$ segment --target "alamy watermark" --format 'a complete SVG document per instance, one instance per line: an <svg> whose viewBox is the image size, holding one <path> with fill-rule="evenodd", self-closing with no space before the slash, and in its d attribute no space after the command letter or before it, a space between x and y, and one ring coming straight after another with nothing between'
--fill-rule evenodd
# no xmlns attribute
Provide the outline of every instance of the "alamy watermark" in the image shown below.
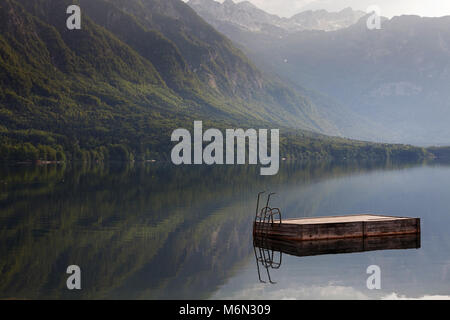
<svg viewBox="0 0 450 320"><path fill-rule="evenodd" d="M80 30L81 28L81 10L79 6L77 5L71 5L67 8L66 13L71 15L66 19L66 25L69 30Z"/></svg>
<svg viewBox="0 0 450 320"><path fill-rule="evenodd" d="M373 289L380 290L381 288L381 269L379 266L375 265L371 265L367 268L366 273L370 275L366 282L367 288L370 290L375 290Z"/></svg>
<svg viewBox="0 0 450 320"><path fill-rule="evenodd" d="M367 8L366 13L371 14L368 18L366 22L367 28L370 30L380 30L381 28L381 8L376 5L372 5Z"/></svg>
<svg viewBox="0 0 450 320"><path fill-rule="evenodd" d="M81 290L81 270L79 266L77 265L69 265L65 273L70 274L66 282L66 285L69 290Z"/></svg>
<svg viewBox="0 0 450 320"><path fill-rule="evenodd" d="M241 165L246 164L246 155L248 155L248 164L253 165L259 164L267 167L260 167L260 175L276 175L279 170L279 129L270 129L270 155L268 147L268 129L256 129L225 129L225 140L221 130L210 128L203 133L203 125L202 121L194 121L194 129L193 140L190 131L181 128L174 131L171 136L171 142L179 142L173 148L171 154L172 163L176 165L189 165L194 164L221 165L225 164L230 165L236 164ZM204 142L210 143L203 149ZM247 151L247 140L248 142L248 154Z"/></svg>

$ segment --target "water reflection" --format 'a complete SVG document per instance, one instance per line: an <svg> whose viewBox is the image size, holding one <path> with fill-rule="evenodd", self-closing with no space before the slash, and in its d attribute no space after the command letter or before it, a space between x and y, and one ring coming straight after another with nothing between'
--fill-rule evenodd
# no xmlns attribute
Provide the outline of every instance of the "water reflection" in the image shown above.
<svg viewBox="0 0 450 320"><path fill-rule="evenodd" d="M254 236L253 243L257 269L258 277L260 282L267 283L262 278L260 268L266 270L268 281L273 284L277 284L272 279L270 275L270 270L281 268L283 254L299 257L303 257L332 254L344 254L371 251L386 250L395 250L418 249L421 247L421 236L419 232L418 234L411 234L391 236L370 237L362 238L352 238L308 241L294 241L274 239L265 237Z"/></svg>
<svg viewBox="0 0 450 320"><path fill-rule="evenodd" d="M276 282L272 281L270 274L270 269L280 269L282 262L282 250L278 250L273 248L268 248L264 246L261 242L265 240L261 239L259 244L256 242L259 240L254 239L254 244L253 244L255 256L258 275L259 281L262 283L266 283L266 281L262 280L260 266L266 270L268 281L272 284L276 284Z"/></svg>
<svg viewBox="0 0 450 320"><path fill-rule="evenodd" d="M251 287L255 279L252 225L255 213L255 195L261 190L273 190L279 195L273 199L275 206L283 208L283 215L290 217L327 215L344 212L358 212L360 207L391 214L411 209L410 215L425 217L423 233L437 238L426 237L421 259L411 256L390 257L399 268L410 273L408 279L417 280L410 292L418 293L417 286L425 285L435 293L450 293L445 261L450 261L447 232L450 222L447 213L450 170L446 167L438 168L422 167L418 164L354 164L309 163L283 166L276 177L260 177L258 168L250 166L218 167L177 167L149 164L86 166L0 167L0 298L36 299L99 299L197 299L232 296ZM302 260L301 272L291 270L299 264L283 256L283 265L275 279L277 288L289 288L288 283L321 283L337 272L327 268L330 264L343 271L340 278L347 282L345 272L349 267L336 255L328 255L332 260L320 262L308 259ZM80 265L82 272L82 291L66 290L66 267L73 264ZM402 288L404 276L396 274L392 283ZM426 269L430 271L421 280L410 275ZM347 263L367 264L355 255ZM433 262L439 270L431 270L422 261ZM414 264L404 265L409 258ZM291 278L301 275L302 279Z"/></svg>

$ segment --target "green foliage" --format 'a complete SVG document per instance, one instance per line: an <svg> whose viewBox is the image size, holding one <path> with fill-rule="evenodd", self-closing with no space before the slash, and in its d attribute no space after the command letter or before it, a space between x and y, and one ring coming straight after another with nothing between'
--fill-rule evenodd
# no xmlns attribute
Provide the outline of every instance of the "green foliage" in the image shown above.
<svg viewBox="0 0 450 320"><path fill-rule="evenodd" d="M169 159L171 146L170 139L171 132L179 127L190 128L194 120L204 120L205 125L221 129L241 127L268 128L299 127L310 130L321 130L327 126L307 100L284 84L263 76L232 43L198 17L188 6L179 1L138 0L79 0L83 7L82 30L70 31L65 27L66 9L74 1L64 0L5 0L0 3L0 161L84 161ZM286 129L281 132L288 134L281 148L285 156L292 159L307 159L361 157L421 157L421 151L407 147L375 146L334 139Z"/></svg>
<svg viewBox="0 0 450 320"><path fill-rule="evenodd" d="M431 153L439 160L446 160L446 161L450 160L450 147L431 147L427 150Z"/></svg>

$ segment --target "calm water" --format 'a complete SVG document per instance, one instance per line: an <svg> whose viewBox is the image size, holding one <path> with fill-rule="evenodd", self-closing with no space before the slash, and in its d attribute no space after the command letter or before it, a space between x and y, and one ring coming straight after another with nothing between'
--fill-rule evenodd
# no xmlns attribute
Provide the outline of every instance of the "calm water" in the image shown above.
<svg viewBox="0 0 450 320"><path fill-rule="evenodd" d="M136 164L131 166L67 167L60 166L34 167L0 167L0 298L34 299L38 298L91 299L111 298L140 299L259 299L371 299L405 297L450 296L450 166L440 165L330 164L284 165L276 177L261 177L256 167L180 167ZM422 218L421 248L417 249L373 251L369 252L298 257L283 254L280 269L270 269L270 275L275 284L261 283L258 278L251 231L257 192L263 190L277 192L272 204L281 208L285 217L323 216L362 213L377 213ZM82 272L82 291L66 290L66 267L73 264L80 265ZM366 286L366 268L374 264L381 267L381 290L368 290ZM267 281L267 274L264 268L261 279Z"/></svg>

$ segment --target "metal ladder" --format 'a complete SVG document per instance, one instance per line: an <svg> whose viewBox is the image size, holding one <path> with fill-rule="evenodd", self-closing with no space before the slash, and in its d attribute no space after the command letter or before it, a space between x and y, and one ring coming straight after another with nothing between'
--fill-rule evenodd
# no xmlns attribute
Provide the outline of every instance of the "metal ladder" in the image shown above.
<svg viewBox="0 0 450 320"><path fill-rule="evenodd" d="M270 226L273 226L275 222L274 216L278 216L277 223L282 224L282 216L280 208L273 208L269 207L270 201L271 196L277 193L270 193L267 198L266 205L259 212L259 204L261 195L265 193L265 191L262 192L258 193L256 210L253 228L253 233L255 236L258 232L258 236L266 236L268 232Z"/></svg>
<svg viewBox="0 0 450 320"><path fill-rule="evenodd" d="M282 262L282 252L280 251L277 259L275 259L276 257L275 251L273 250L262 248L256 245L254 241L254 251L256 262L258 275L260 283L266 283L266 281L262 280L260 269L260 263L266 270L268 279L271 284L277 284L271 278L269 269L280 269Z"/></svg>

